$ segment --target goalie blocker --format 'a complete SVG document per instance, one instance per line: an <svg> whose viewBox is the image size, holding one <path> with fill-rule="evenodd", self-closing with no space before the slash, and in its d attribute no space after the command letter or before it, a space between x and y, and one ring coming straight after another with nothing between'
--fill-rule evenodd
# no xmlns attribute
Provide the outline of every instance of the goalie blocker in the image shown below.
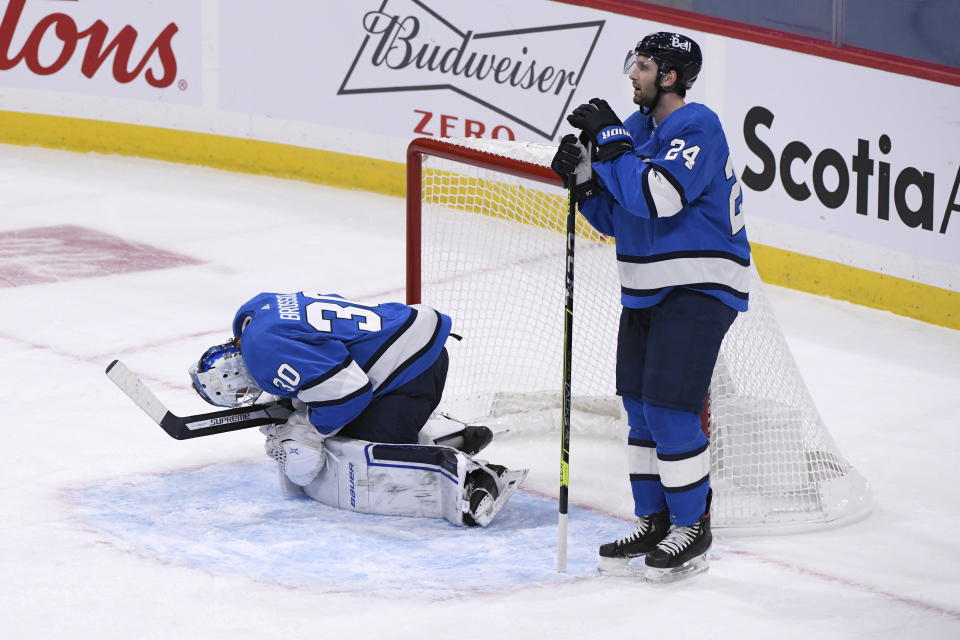
<svg viewBox="0 0 960 640"><path fill-rule="evenodd" d="M380 444L356 439L333 436L324 441L326 461L316 478L303 488L289 482L281 469L280 476L282 491L287 495L303 492L320 503L343 509L371 514L442 518L456 525L485 526L489 524L521 484L529 470L510 470L475 459L451 447L439 446Z"/></svg>

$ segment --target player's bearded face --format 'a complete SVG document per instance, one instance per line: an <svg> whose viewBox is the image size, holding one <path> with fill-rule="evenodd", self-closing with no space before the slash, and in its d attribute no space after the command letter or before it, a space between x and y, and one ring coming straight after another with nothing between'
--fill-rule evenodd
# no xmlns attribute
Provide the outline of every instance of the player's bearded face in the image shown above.
<svg viewBox="0 0 960 640"><path fill-rule="evenodd" d="M628 75L634 90L633 97L634 103L641 107L651 107L654 103L657 93L656 83L657 75L657 66L653 59L638 54L629 70Z"/></svg>

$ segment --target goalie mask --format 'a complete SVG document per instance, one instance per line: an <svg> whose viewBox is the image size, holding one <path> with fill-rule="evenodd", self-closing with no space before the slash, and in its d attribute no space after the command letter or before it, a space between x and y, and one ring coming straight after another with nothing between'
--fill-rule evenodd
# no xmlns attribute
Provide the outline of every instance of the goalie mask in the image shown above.
<svg viewBox="0 0 960 640"><path fill-rule="evenodd" d="M238 339L232 339L226 343L209 348L201 357L199 361L190 367L189 371L194 389L204 400L213 405L232 408L252 405L263 392L257 385L242 359Z"/></svg>

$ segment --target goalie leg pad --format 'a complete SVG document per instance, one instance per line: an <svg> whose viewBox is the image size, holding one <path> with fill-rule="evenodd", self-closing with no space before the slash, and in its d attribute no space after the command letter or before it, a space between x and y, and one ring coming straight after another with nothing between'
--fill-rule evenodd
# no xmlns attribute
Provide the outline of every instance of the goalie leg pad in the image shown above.
<svg viewBox="0 0 960 640"><path fill-rule="evenodd" d="M359 512L372 514L443 518L454 524L465 525L464 515L470 512L469 497L464 495L468 474L482 466L462 453L449 447L381 444L336 436L325 440L327 462L315 480L304 488L307 495L327 505ZM498 480L498 497L479 518L487 525L520 484L514 474ZM524 470L519 480L527 474Z"/></svg>

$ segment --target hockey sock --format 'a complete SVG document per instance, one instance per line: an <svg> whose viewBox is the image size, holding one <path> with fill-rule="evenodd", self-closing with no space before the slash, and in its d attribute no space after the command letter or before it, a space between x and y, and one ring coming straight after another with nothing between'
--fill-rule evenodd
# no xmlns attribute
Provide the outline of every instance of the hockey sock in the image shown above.
<svg viewBox="0 0 960 640"><path fill-rule="evenodd" d="M694 525L704 513L709 483L710 460L708 439L700 428L700 419L698 413L644 403L644 414L656 444L658 470L673 524L684 526Z"/></svg>

